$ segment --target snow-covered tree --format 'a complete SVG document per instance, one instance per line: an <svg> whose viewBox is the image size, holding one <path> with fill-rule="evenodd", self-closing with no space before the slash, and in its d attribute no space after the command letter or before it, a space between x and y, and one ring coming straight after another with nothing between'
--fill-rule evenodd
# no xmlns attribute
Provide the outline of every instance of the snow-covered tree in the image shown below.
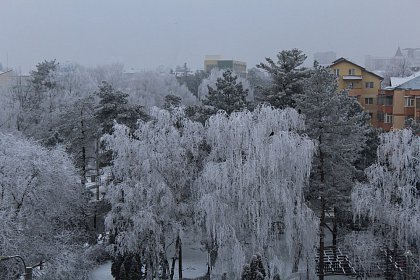
<svg viewBox="0 0 420 280"><path fill-rule="evenodd" d="M320 249L321 253L320 260L320 267L323 267L323 256L325 217L325 210L333 208L337 218L337 210L347 211L350 207L350 195L356 171L354 165L364 145L365 135L368 131L367 126L368 117L354 98L348 96L347 92L338 92L335 78L327 69L316 66L313 73L309 79L305 82L304 93L295 97L296 107L305 117L307 129L305 133L317 143L317 147L313 164L310 189L308 199L315 200L320 199ZM333 245L336 245L337 227L337 221L334 220L334 236ZM321 271L320 280L324 276Z"/></svg>
<svg viewBox="0 0 420 280"><path fill-rule="evenodd" d="M366 169L367 182L356 185L352 193L352 202L355 220L363 223L367 219L375 235L375 241L379 246L406 251L410 250L414 255L414 260L419 264L420 258L418 251L420 244L420 194L419 190L420 180L420 138L410 130L405 129L382 134L380 138L380 144L378 148L378 162Z"/></svg>
<svg viewBox="0 0 420 280"><path fill-rule="evenodd" d="M391 81L391 77L405 77L409 76L414 73L411 69L412 64L408 57L404 57L397 59L393 59L386 67L385 71L381 74L384 78L382 82L383 87L390 86Z"/></svg>
<svg viewBox="0 0 420 280"><path fill-rule="evenodd" d="M219 79L223 79L223 74L226 70L214 68L210 73L205 79L204 78L198 88L198 99L201 101L205 99L208 96L209 92L209 87L214 88L216 88L216 85ZM236 82L242 84L244 90L248 91L247 97L246 101L253 101L254 97L254 94L251 86L249 81L246 79L237 75L237 74L232 72L232 76L237 76Z"/></svg>
<svg viewBox="0 0 420 280"><path fill-rule="evenodd" d="M310 172L314 144L309 139L299 136L295 131L304 127L303 119L297 112L291 109L282 111L263 106L252 113L247 111L233 113L229 116L222 113L212 116L206 126L206 140L210 153L203 170L195 185L198 190L197 218L204 231L203 236L217 244L217 259L213 274L227 273L228 279L240 278L245 259L256 252L261 252L266 265L269 265L270 272L280 268L284 274L291 273L293 258L303 259L312 269L314 264L314 249L317 233L317 221L312 212L304 203L303 190L307 184ZM282 267L281 262L288 263Z"/></svg>
<svg viewBox="0 0 420 280"><path fill-rule="evenodd" d="M230 69L224 71L221 78L218 78L214 88L208 84L208 94L202 101L203 105L208 106L214 115L218 110L223 110L229 115L236 111L240 111L247 108L248 104L246 100L249 90L244 88L241 82L237 82L238 78Z"/></svg>
<svg viewBox="0 0 420 280"><path fill-rule="evenodd" d="M181 103L184 105L193 105L197 103L197 99L188 89L185 85L179 83L175 76L165 71L153 70L155 71L144 71L130 74L125 76L124 81L124 86L121 88L117 88L127 93L129 102L133 104L140 104L148 108L155 106L162 108L165 100L165 96L169 95L173 95L181 98Z"/></svg>
<svg viewBox="0 0 420 280"><path fill-rule="evenodd" d="M259 69L255 67L254 67L250 69L249 70L247 74L247 79L249 82L251 88L254 93L254 96L255 100L259 101L260 100L264 97L264 93L270 90L271 82L272 84L271 76L266 72Z"/></svg>
<svg viewBox="0 0 420 280"><path fill-rule="evenodd" d="M96 85L100 85L104 81L110 84L114 88L121 91L124 87L124 64L114 63L114 64L102 65L97 66L93 68L88 69L89 75L94 81Z"/></svg>
<svg viewBox="0 0 420 280"><path fill-rule="evenodd" d="M209 74L206 71L202 70L197 70L197 71L190 75L186 75L178 76L177 79L181 84L185 85L188 89L194 96L198 97L198 94L199 88L201 84L204 79L208 78Z"/></svg>
<svg viewBox="0 0 420 280"><path fill-rule="evenodd" d="M310 72L302 66L307 57L301 50L295 49L290 50L284 50L277 54L277 62L275 62L270 58L266 58L266 63L261 63L257 65L257 67L267 72L272 78L272 84L270 89L262 92L262 96L259 101L267 103L277 108L294 107L294 102L293 95L303 93L303 81L309 76Z"/></svg>
<svg viewBox="0 0 420 280"><path fill-rule="evenodd" d="M108 134L112 132L114 121L124 124L134 131L136 128L136 124L139 119L146 119L147 115L143 111L141 106L128 103L128 94L124 93L120 91L116 90L107 82L103 82L99 87L99 89L96 93L100 99L98 108L95 115L98 121L102 125L102 134Z"/></svg>
<svg viewBox="0 0 420 280"><path fill-rule="evenodd" d="M54 60L49 61L45 60L45 61L37 64L36 66L37 70L31 71L31 85L35 92L39 93L47 91L52 89L56 87L56 80L54 76L55 72L58 67L58 63Z"/></svg>
<svg viewBox="0 0 420 280"><path fill-rule="evenodd" d="M87 209L87 199L76 170L67 154L62 149L54 149L48 150L35 143L16 136L0 133L0 213L2 224L0 231L0 255L20 255L24 257L28 265L38 264L42 261L47 262L45 274L55 273L55 275L72 271L75 277L82 280L87 274L87 268L80 259L83 254L83 244L86 240L86 225L84 220Z"/></svg>
<svg viewBox="0 0 420 280"><path fill-rule="evenodd" d="M246 264L243 269L241 280L264 280L266 275L266 274L262 260L261 256L258 254L252 256L250 264Z"/></svg>
<svg viewBox="0 0 420 280"><path fill-rule="evenodd" d="M114 133L106 138L109 148L113 150L114 154L112 171L115 178L114 183L110 188L107 195L112 207L111 211L106 219L106 225L112 236L112 242L110 250L116 261L131 255L138 255L149 279L160 272L162 279L169 276L169 268L167 247L180 235L184 225L191 224L192 216L192 208L190 204L192 193L192 185L200 167L200 150L203 134L203 126L199 123L194 123L185 117L182 109L175 109L171 112L154 108L151 113L151 120L147 122L140 122L139 127L134 136L130 134L125 126L119 125L114 125Z"/></svg>

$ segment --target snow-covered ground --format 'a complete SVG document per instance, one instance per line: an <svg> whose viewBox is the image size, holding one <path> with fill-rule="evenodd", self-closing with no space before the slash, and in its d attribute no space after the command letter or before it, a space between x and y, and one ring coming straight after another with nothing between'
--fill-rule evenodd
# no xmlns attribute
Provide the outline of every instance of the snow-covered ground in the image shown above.
<svg viewBox="0 0 420 280"><path fill-rule="evenodd" d="M93 280L112 280L114 279L111 274L111 263L110 261L96 267L92 272L90 276L90 279Z"/></svg>
<svg viewBox="0 0 420 280"><path fill-rule="evenodd" d="M198 241L187 238L183 242L183 277L190 278L199 277L205 275L207 271L207 253L200 250L201 246ZM112 280L114 279L111 274L111 262L107 262L101 265L100 265L93 270L90 276L90 280ZM175 275L174 279L179 279L177 274L178 268L176 262L175 271Z"/></svg>
<svg viewBox="0 0 420 280"><path fill-rule="evenodd" d="M183 277L188 278L193 278L203 276L207 271L207 257L206 252L203 252L200 248L202 247L198 241L190 237L186 237L183 241ZM109 261L95 268L92 272L90 276L90 280L112 280L114 279L111 274L111 262ZM346 280L355 279L350 277L342 276L326 276L326 280ZM179 279L177 274L178 268L176 263L175 270L175 275L174 279ZM377 278L369 278L369 280L377 280ZM285 278L294 280L297 278Z"/></svg>

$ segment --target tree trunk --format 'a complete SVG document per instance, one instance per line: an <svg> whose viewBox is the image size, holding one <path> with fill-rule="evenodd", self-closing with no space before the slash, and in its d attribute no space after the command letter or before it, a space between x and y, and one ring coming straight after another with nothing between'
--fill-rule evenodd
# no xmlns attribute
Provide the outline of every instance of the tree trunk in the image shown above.
<svg viewBox="0 0 420 280"><path fill-rule="evenodd" d="M85 142L86 144L85 137L85 130L83 116L83 108L80 112L81 119L80 123L81 125L81 130L82 148L82 179L81 181L83 185L86 183L86 153Z"/></svg>
<svg viewBox="0 0 420 280"><path fill-rule="evenodd" d="M96 147L95 152L96 160L95 158L96 178L96 186L97 184L96 191L96 200L99 201L100 195L99 189L101 181L99 169L99 138L96 138Z"/></svg>
<svg viewBox="0 0 420 280"><path fill-rule="evenodd" d="M325 234L324 230L325 224L325 202L324 195L325 181L324 160L323 153L320 149L319 153L320 159L319 172L320 170L320 192L321 202L320 229L319 236L320 240L319 249L319 280L324 280L324 242ZM319 138L319 145L321 145L321 135Z"/></svg>
<svg viewBox="0 0 420 280"><path fill-rule="evenodd" d="M96 209L97 207L95 202L94 207L94 213L93 222L93 226L96 234L97 230L97 209Z"/></svg>
<svg viewBox="0 0 420 280"><path fill-rule="evenodd" d="M178 269L179 279L180 279L184 278L182 276L182 244L181 239L178 233L176 244L177 243L176 247L178 248Z"/></svg>
<svg viewBox="0 0 420 280"><path fill-rule="evenodd" d="M170 280L173 280L174 276L174 272L176 260L176 259L175 255L172 259L172 262L170 274Z"/></svg>
<svg viewBox="0 0 420 280"><path fill-rule="evenodd" d="M338 233L337 222L337 212L338 212L336 207L334 207L334 212L333 225L333 229L332 233L333 237L333 249L334 257L336 260L337 256L337 237Z"/></svg>
<svg viewBox="0 0 420 280"><path fill-rule="evenodd" d="M299 244L297 249L294 253L294 257L292 273L298 272L299 265L301 254L301 249L302 245L300 244Z"/></svg>
<svg viewBox="0 0 420 280"><path fill-rule="evenodd" d="M295 245L297 247L295 250L293 258L294 258L293 263L292 273L298 272L300 258L301 256L302 245L300 241L299 243L299 239L298 239ZM294 210L294 214L296 217L297 213L297 204L295 201ZM293 223L294 228L294 232L296 232L297 225L295 220ZM295 238L297 238L296 236Z"/></svg>
<svg viewBox="0 0 420 280"><path fill-rule="evenodd" d="M325 202L323 196L321 196L321 208L320 227L320 233L319 258L319 280L324 280L324 241L325 235L324 231L325 217Z"/></svg>

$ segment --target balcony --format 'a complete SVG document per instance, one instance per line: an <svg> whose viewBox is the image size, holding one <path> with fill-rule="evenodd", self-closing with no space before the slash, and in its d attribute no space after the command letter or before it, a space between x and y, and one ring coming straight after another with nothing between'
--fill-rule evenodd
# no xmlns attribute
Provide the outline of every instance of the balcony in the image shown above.
<svg viewBox="0 0 420 280"><path fill-rule="evenodd" d="M344 75L342 76L343 80L362 80L362 76L360 75Z"/></svg>
<svg viewBox="0 0 420 280"><path fill-rule="evenodd" d="M348 91L348 95L350 96L357 97L362 95L362 93L363 93L361 88L351 88L347 89Z"/></svg>

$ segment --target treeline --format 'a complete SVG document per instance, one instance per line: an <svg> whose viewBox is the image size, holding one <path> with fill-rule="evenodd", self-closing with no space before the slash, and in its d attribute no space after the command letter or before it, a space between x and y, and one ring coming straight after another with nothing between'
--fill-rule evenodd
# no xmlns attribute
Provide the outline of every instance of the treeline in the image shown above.
<svg viewBox="0 0 420 280"><path fill-rule="evenodd" d="M75 65L61 65L54 60L39 63L27 82L15 84L1 91L0 150L0 209L5 225L0 233L0 255L20 254L32 264L48 262L39 279L70 279L68 275L85 280L99 252L113 259L112 274L117 279L173 279L176 273L182 279L182 243L185 236L194 234L199 237L208 255L208 274L227 279L282 279L292 273L303 273L313 280L316 273L315 253L320 252L319 278L323 279L323 251L327 229L332 231L332 246L348 246L357 258L374 263L380 258L379 251L385 246L413 251L417 258L419 201L417 161L419 152L418 137L409 131L382 134L369 125L369 116L355 99L338 90L335 78L328 70L315 64L310 68L302 67L306 57L299 49L280 51L275 60L268 58L250 71L246 80L229 70L212 72L209 76L203 72L177 77L165 71L124 72L121 66L115 65L90 69ZM109 174L112 180L107 187L105 198L111 209L105 219L109 240L105 253L102 245L95 245L95 228L88 222L92 213L89 195L84 186L90 170ZM9 268L1 263L0 269L6 273ZM331 221L326 218L326 212L334 214Z"/></svg>

